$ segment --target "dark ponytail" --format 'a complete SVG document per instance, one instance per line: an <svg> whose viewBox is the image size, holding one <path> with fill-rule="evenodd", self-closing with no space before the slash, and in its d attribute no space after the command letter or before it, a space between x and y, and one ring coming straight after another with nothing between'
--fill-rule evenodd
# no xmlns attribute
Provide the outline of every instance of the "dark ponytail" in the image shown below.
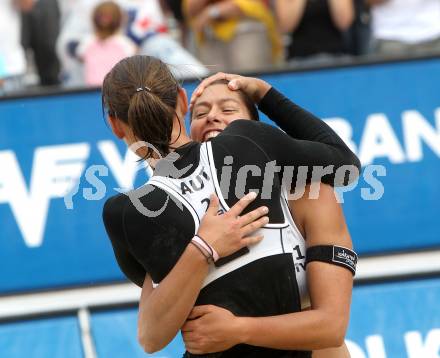
<svg viewBox="0 0 440 358"><path fill-rule="evenodd" d="M148 56L132 56L117 63L104 79L102 92L103 102L108 111L109 115L115 117L129 125L137 139L151 144L164 156L170 152L170 144L179 86L166 64L156 58ZM148 147L146 158L150 157L153 151Z"/></svg>

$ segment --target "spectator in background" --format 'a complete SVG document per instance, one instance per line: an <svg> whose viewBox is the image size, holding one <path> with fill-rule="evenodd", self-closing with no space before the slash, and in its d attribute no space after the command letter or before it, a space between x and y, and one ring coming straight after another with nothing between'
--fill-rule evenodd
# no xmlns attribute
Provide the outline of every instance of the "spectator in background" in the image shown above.
<svg viewBox="0 0 440 358"><path fill-rule="evenodd" d="M175 75L180 78L187 77L205 76L208 72L200 62L174 40L168 33L165 19L158 0L114 0L128 15L128 20L123 29L126 34L138 45L140 53L152 55L161 59L168 64L176 65ZM79 61L76 52L79 44L83 38L93 33L92 24L90 20L94 7L102 1L98 0L60 0L65 10L63 14L63 24L57 44L57 51L62 61L64 84L68 86L77 86L84 85L85 81L83 75L83 63Z"/></svg>
<svg viewBox="0 0 440 358"><path fill-rule="evenodd" d="M356 56L369 54L371 49L371 21L370 8L367 3L368 0L354 0L355 13L355 17L353 22L347 34L347 40L350 54Z"/></svg>
<svg viewBox="0 0 440 358"><path fill-rule="evenodd" d="M0 3L0 94L2 94L21 89L24 85L23 79L26 69L26 61L24 51L21 45L20 36L21 23L20 10L26 11L30 10L33 4L33 0L1 0Z"/></svg>
<svg viewBox="0 0 440 358"><path fill-rule="evenodd" d="M124 58L134 55L137 51L135 44L125 35L121 33L123 22L123 13L120 7L115 3L111 1L106 1L101 3L94 9L92 18L95 32L94 34L86 37L80 43L76 52L77 56L84 62L84 68L85 72L84 76L86 84L92 86L100 86L105 76L112 68L115 64Z"/></svg>
<svg viewBox="0 0 440 358"><path fill-rule="evenodd" d="M276 28L274 19L271 11L263 0L222 0L218 1L208 0L184 0L183 5L185 16L190 26L194 31L196 36L198 56L205 65L212 66L211 71L235 71L239 72L260 70L278 62L281 58L282 52L281 42Z"/></svg>
<svg viewBox="0 0 440 358"><path fill-rule="evenodd" d="M179 39L181 44L187 49L192 52L194 52L194 43L193 38L191 35L191 31L189 28L183 13L183 0L160 0L163 7L164 11L168 16L173 18L176 22L176 27L179 33Z"/></svg>
<svg viewBox="0 0 440 358"><path fill-rule="evenodd" d="M60 64L56 51L56 42L60 29L60 12L58 4L58 0L33 0L33 5L30 11L23 11L23 27L22 40L25 48L32 50L34 61L41 85L43 86L59 84Z"/></svg>
<svg viewBox="0 0 440 358"><path fill-rule="evenodd" d="M330 58L348 53L344 32L351 26L354 18L354 7L353 0L275 0L275 9L279 24L282 31L290 34L291 41L287 48L287 56L288 60L300 58L309 58L319 56L323 58Z"/></svg>
<svg viewBox="0 0 440 358"><path fill-rule="evenodd" d="M372 5L372 27L374 43L373 44L373 51L382 55L404 55L419 54L425 52L440 51L440 0L368 0L369 4Z"/></svg>

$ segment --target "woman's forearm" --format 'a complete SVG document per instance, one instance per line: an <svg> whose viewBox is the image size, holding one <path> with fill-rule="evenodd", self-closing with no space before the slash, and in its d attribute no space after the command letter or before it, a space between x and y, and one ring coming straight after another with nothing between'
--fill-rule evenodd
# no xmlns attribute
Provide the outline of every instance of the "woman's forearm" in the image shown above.
<svg viewBox="0 0 440 358"><path fill-rule="evenodd" d="M306 4L306 0L275 0L275 13L278 20L279 27L282 32L293 32L298 26L303 16Z"/></svg>
<svg viewBox="0 0 440 358"><path fill-rule="evenodd" d="M187 0L185 1L184 1L182 6L184 7L184 14L190 19L200 14L204 9L206 7L210 4L211 0Z"/></svg>
<svg viewBox="0 0 440 358"><path fill-rule="evenodd" d="M166 346L175 336L187 318L195 302L208 271L208 265L204 256L192 245L188 245L178 262L157 288L152 291L151 294L142 295L139 304L139 321L138 326L139 330L138 334L140 343L146 352L151 353L159 350Z"/></svg>
<svg viewBox="0 0 440 358"><path fill-rule="evenodd" d="M318 310L311 310L302 312L270 317L240 317L240 332L238 332L241 343L257 346L283 350L313 350L340 346L344 343L345 329L345 324L344 320L339 320L331 314L327 314Z"/></svg>
<svg viewBox="0 0 440 358"><path fill-rule="evenodd" d="M353 22L354 18L354 7L353 0L329 0L329 6L330 12L333 22L338 29L342 31L346 30L350 27Z"/></svg>

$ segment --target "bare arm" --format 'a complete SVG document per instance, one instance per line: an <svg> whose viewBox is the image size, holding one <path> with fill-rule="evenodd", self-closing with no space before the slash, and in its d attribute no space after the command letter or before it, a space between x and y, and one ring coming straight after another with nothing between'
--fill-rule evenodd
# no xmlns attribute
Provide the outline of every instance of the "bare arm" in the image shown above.
<svg viewBox="0 0 440 358"><path fill-rule="evenodd" d="M342 346L338 347L326 348L324 349L314 350L312 356L314 358L350 358L350 354L346 345L345 342ZM297 212L295 208L296 200L289 200L289 209L297 227L303 237L306 237L304 226L304 222L299 222L300 218L297 217Z"/></svg>
<svg viewBox="0 0 440 358"><path fill-rule="evenodd" d="M17 9L18 9L25 12L29 11L33 8L35 0L13 0L14 3Z"/></svg>
<svg viewBox="0 0 440 358"><path fill-rule="evenodd" d="M350 27L353 22L354 18L354 7L353 0L328 0L329 4L330 13L334 24L339 30L344 31Z"/></svg>
<svg viewBox="0 0 440 358"><path fill-rule="evenodd" d="M347 269L321 262L312 262L307 267L307 276L312 306L310 311L303 312L286 315L285 320L281 319L282 316L258 319L246 318L245 325L246 335L244 341L249 344L282 349L318 349L328 347L336 347L342 345L348 323L353 277ZM352 244L340 205L336 201L332 187L321 184L319 198L315 200L304 197L296 202L296 210L300 212L300 219L304 224L308 246L335 244L351 248ZM260 334L255 334L258 330Z"/></svg>
<svg viewBox="0 0 440 358"><path fill-rule="evenodd" d="M303 16L306 5L306 0L276 0L274 8L275 10L275 14L278 20L279 26L282 32L291 32L295 30L298 26Z"/></svg>
<svg viewBox="0 0 440 358"><path fill-rule="evenodd" d="M202 31L206 26L219 20L241 17L243 14L239 6L232 0L225 0L205 7L194 17L192 22L192 26L195 31ZM215 18L212 17L211 12L214 9Z"/></svg>
<svg viewBox="0 0 440 358"><path fill-rule="evenodd" d="M184 9L184 13L187 18L192 18L200 14L211 2L211 0L184 0L183 3Z"/></svg>
<svg viewBox="0 0 440 358"><path fill-rule="evenodd" d="M183 328L183 336L187 349L193 353L202 353L219 351L241 343L284 350L312 350L333 347L338 347L342 345L348 323L353 279L351 273L347 269L321 262L312 262L307 267L308 281L312 305L311 310L295 313L269 317L235 317L230 312L214 306L200 306L195 308L189 318L200 317L196 320L188 321ZM298 217L302 222L306 232L308 245L312 246L317 245L334 244L351 248L351 240L346 226L341 208L337 202L331 187L321 184L321 191L319 199L311 200L306 197L297 201L294 209L300 212Z"/></svg>
<svg viewBox="0 0 440 358"><path fill-rule="evenodd" d="M139 342L146 352L150 353L160 350L173 339L187 318L195 302L208 271L207 260L197 248L189 244L176 264L166 277L162 280L157 288L153 289L151 278L147 275L145 279L139 305L138 334ZM268 223L268 218L264 216L267 212L267 208L261 207L245 215L239 216L246 206L256 197L248 194L234 205L228 212L222 215L218 215L218 201L217 197L211 197L211 202L207 212L200 225L198 232L218 253L220 257L225 257L237 251L243 247L254 244L263 238L259 236L248 236L253 232Z"/></svg>
<svg viewBox="0 0 440 358"><path fill-rule="evenodd" d="M192 245L188 245L182 256L172 270L160 284L156 289L153 289L151 278L147 275L143 286L139 305L138 328L138 340L146 352L151 353L161 349L169 343L174 337L184 322L196 300L204 279L208 271L208 265L206 260L200 252Z"/></svg>
<svg viewBox="0 0 440 358"><path fill-rule="evenodd" d="M312 358L351 358L351 356L346 344L344 343L342 346L334 348L330 348L319 350L317 350L313 351Z"/></svg>

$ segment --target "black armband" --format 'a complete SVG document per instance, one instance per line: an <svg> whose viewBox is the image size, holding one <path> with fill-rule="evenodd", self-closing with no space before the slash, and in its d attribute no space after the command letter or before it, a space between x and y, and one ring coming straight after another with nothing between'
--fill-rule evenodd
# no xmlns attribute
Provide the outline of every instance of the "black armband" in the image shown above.
<svg viewBox="0 0 440 358"><path fill-rule="evenodd" d="M339 246L333 245L322 245L318 246L314 246L307 248L306 253L306 265L313 261L320 261L340 266L345 268L351 271L354 276L356 271L357 258L358 260L357 254L353 251L347 248Z"/></svg>

